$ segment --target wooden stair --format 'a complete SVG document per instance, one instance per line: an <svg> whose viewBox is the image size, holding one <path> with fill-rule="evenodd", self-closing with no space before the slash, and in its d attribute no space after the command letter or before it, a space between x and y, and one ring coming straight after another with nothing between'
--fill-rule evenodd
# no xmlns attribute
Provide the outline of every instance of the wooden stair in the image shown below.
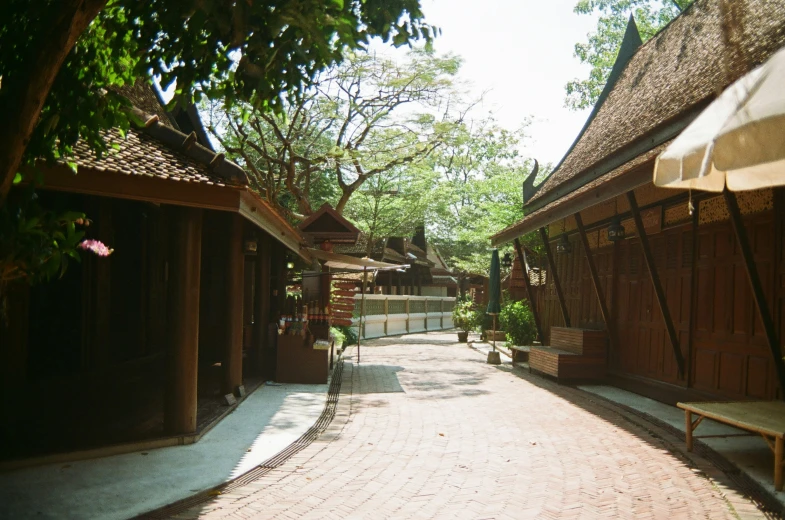
<svg viewBox="0 0 785 520"><path fill-rule="evenodd" d="M605 331L601 331L577 328L551 327L551 346L534 346L530 348L529 357L529 366L531 370L554 377L559 380L572 379L596 379L605 377L607 352L607 336Z"/></svg>

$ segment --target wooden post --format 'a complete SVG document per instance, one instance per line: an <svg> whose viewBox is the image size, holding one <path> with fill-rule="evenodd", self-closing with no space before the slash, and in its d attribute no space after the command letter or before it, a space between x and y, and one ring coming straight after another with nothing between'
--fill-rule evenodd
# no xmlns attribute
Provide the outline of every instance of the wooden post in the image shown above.
<svg viewBox="0 0 785 520"><path fill-rule="evenodd" d="M226 308L226 347L223 368L223 379L222 392L226 394L233 393L242 383L242 346L243 323L244 269L243 240L244 219L238 214L233 214L231 220L229 235L229 247L226 253L228 257L227 267Z"/></svg>
<svg viewBox="0 0 785 520"><path fill-rule="evenodd" d="M514 241L514 246L519 259L524 280L530 304L530 308L534 319L539 341L544 343L544 337L533 289L528 275L521 245L519 240L517 237Z"/></svg>
<svg viewBox="0 0 785 520"><path fill-rule="evenodd" d="M554 258L549 243L546 231L544 227L539 229L539 230L548 261L550 270L549 276L552 276L559 301L564 322L566 327L570 327L570 320L565 298L562 289Z"/></svg>
<svg viewBox="0 0 785 520"><path fill-rule="evenodd" d="M407 315L406 320L406 333L410 332L410 299L407 297L405 301L405 311Z"/></svg>
<svg viewBox="0 0 785 520"><path fill-rule="evenodd" d="M175 434L192 433L196 431L200 292L201 249L202 227L202 210L191 208L173 208L171 235L171 261L170 265L167 331L169 350L168 360L167 395L165 410L165 427L168 432Z"/></svg>
<svg viewBox="0 0 785 520"><path fill-rule="evenodd" d="M752 249L741 216L736 196L725 188L723 193L730 216L731 221L739 247L741 251L747 276L753 293L754 300L762 321L773 360L780 388L780 398L785 400L785 365L777 337L775 326L762 285Z"/></svg>
<svg viewBox="0 0 785 520"><path fill-rule="evenodd" d="M389 302L388 298L385 298L384 301L383 305L384 315L385 313L384 331L385 337L388 333L389 311Z"/></svg>
<svg viewBox="0 0 785 520"><path fill-rule="evenodd" d="M628 191L627 196L638 233L651 280L666 327L678 368L679 377L683 380L685 376L684 361L680 348L678 337L668 308L666 296L660 281L648 239L645 231L637 202L633 191Z"/></svg>
<svg viewBox="0 0 785 520"><path fill-rule="evenodd" d="M267 332L269 327L270 303L270 277L271 255L269 244L270 237L265 234L261 234L258 238L257 255L255 261L256 274L255 279L256 285L254 293L254 323L253 332L254 370L261 374L263 373L264 355L265 344L267 340Z"/></svg>
<svg viewBox="0 0 785 520"><path fill-rule="evenodd" d="M590 274L594 288L600 307L600 309L608 331L609 339L613 344L615 350L616 344L614 330L612 326L612 320L605 299L605 294L603 291L593 258L583 222L580 213L576 212L574 215L585 254L587 258Z"/></svg>

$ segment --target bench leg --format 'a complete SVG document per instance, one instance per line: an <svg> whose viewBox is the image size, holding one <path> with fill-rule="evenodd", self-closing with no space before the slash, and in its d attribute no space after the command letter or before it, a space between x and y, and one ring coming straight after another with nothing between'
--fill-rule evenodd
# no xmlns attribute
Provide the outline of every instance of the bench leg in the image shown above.
<svg viewBox="0 0 785 520"><path fill-rule="evenodd" d="M783 488L783 437L779 436L775 438L775 445L774 462L775 466L774 471L774 479L775 489L780 492Z"/></svg>
<svg viewBox="0 0 785 520"><path fill-rule="evenodd" d="M691 452L693 449L693 433L692 414L690 410L685 410L685 425L686 427L685 432L687 452Z"/></svg>

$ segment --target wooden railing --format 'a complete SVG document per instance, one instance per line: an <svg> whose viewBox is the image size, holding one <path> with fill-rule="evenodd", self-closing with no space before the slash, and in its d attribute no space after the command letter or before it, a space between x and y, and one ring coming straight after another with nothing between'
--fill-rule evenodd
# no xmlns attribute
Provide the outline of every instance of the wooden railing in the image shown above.
<svg viewBox="0 0 785 520"><path fill-rule="evenodd" d="M365 295L365 316L360 320L361 294L356 294L355 299L355 306L353 322L353 328L358 329L362 320L362 338L372 338L424 331L449 329L453 328L452 313L455 303L455 297L392 295Z"/></svg>

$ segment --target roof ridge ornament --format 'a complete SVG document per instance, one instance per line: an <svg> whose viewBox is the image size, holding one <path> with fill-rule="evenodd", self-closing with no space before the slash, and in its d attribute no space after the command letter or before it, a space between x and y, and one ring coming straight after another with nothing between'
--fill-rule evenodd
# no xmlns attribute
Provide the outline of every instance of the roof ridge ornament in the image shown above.
<svg viewBox="0 0 785 520"><path fill-rule="evenodd" d="M599 97L580 132L559 163L551 171L548 176L542 182L540 186L544 185L548 179L556 173L577 145L593 121L629 62L643 44L634 16L630 14L623 38L615 61L605 85ZM551 202L543 195L535 201L534 205L529 211L533 211ZM546 193L550 192L559 185L549 189ZM532 195L532 197L536 194L536 190Z"/></svg>
<svg viewBox="0 0 785 520"><path fill-rule="evenodd" d="M534 165L532 170L528 176L524 180L522 186L522 192L523 204L525 205L527 201L531 199L543 185L544 181L536 186L534 184L539 171L539 166L538 161L534 158Z"/></svg>

